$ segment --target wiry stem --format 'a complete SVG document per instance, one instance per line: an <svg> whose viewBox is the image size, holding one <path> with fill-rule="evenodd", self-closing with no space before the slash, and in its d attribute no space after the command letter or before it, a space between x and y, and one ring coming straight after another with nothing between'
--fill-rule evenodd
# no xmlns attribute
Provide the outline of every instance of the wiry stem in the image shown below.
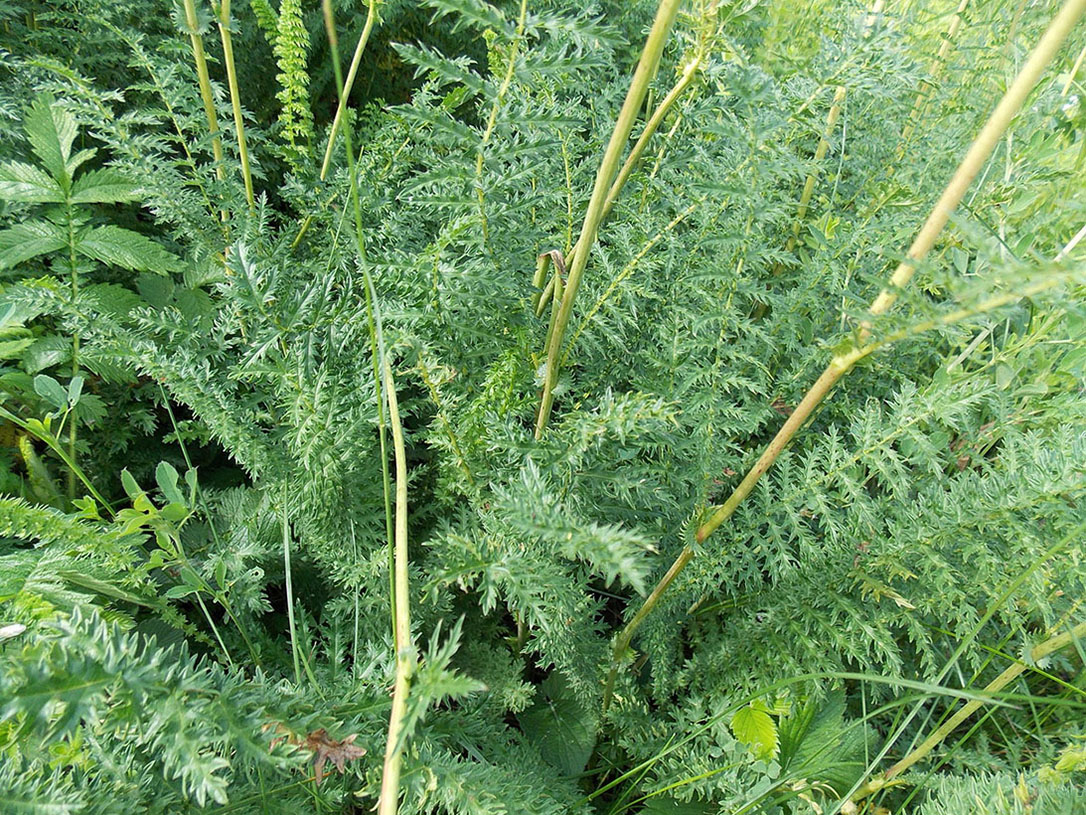
<svg viewBox="0 0 1086 815"><path fill-rule="evenodd" d="M963 704L959 711L941 725L922 743L893 765L881 776L876 777L861 787L849 798L855 803L883 789L896 777L924 758L960 725L984 704L984 699L973 699ZM1086 636L1086 621L1063 633L1052 637L1036 646L1030 652L1030 660L1035 663L1047 656ZM996 694L1027 670L1030 666L1023 662L1016 662L985 686L984 691L986 695Z"/></svg>
<svg viewBox="0 0 1086 815"><path fill-rule="evenodd" d="M594 186L578 242L581 248L576 251L550 339L541 402L537 418L535 436L539 438L549 419L553 401L553 390L558 380L559 356L577 292L601 221L608 194L624 148L649 86L656 72L665 42L678 11L679 0L661 0L651 29L628 92L597 173Z"/></svg>
<svg viewBox="0 0 1086 815"><path fill-rule="evenodd" d="M889 286L881 291L868 309L869 317L876 317L886 312L897 300L899 291L910 282L918 264L928 253L968 188L1041 75L1086 9L1086 0L1068 0L1056 16L976 138L908 250L906 257L891 276ZM835 356L732 494L696 531L696 540L701 544L732 515L836 383L866 352L858 347ZM635 633L662 595L695 554L688 545L681 553L635 615L616 637L610 672L605 684L604 711L609 706L617 671ZM871 323L866 319L860 333L860 346L870 337Z"/></svg>
<svg viewBox="0 0 1086 815"><path fill-rule="evenodd" d="M797 242L821 169L821 164L828 152L833 131L842 110L847 92L846 87L842 85L837 87L814 158L814 165L806 178L793 226L784 251L788 253L793 251Z"/></svg>
<svg viewBox="0 0 1086 815"><path fill-rule="evenodd" d="M241 165L247 200L250 211L255 210L255 202L249 157L246 142L240 95L230 33L230 0L221 0L219 7L218 24L223 48L224 62L226 68Z"/></svg>

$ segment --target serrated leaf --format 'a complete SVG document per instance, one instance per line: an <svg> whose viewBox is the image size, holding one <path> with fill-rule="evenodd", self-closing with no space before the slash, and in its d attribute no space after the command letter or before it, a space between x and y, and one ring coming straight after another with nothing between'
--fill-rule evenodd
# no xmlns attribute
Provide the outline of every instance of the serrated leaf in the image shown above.
<svg viewBox="0 0 1086 815"><path fill-rule="evenodd" d="M537 745L543 759L559 769L564 775L573 776L583 771L595 745L595 723L589 712L584 709L558 674L551 674L540 686L541 699L517 718L528 740Z"/></svg>
<svg viewBox="0 0 1086 815"><path fill-rule="evenodd" d="M56 181L40 169L32 165L20 162L9 162L0 166L0 199L9 201L27 203L63 203L65 199L64 193Z"/></svg>
<svg viewBox="0 0 1086 815"><path fill-rule="evenodd" d="M48 335L34 341L22 356L22 363L25 370L30 374L36 374L46 369L63 363L69 360L72 348L72 340L56 335Z"/></svg>
<svg viewBox="0 0 1086 815"><path fill-rule="evenodd" d="M38 256L65 248L67 244L67 237L60 228L46 221L36 220L22 223L0 231L0 269L6 269Z"/></svg>
<svg viewBox="0 0 1086 815"><path fill-rule="evenodd" d="M49 172L63 188L67 188L70 182L67 164L71 154L71 147L77 135L77 125L75 119L49 97L44 95L38 97L31 105L24 120L24 124L27 136L35 153Z"/></svg>
<svg viewBox="0 0 1086 815"><path fill-rule="evenodd" d="M78 204L101 203L115 203L138 200L137 188L129 182L121 172L111 168L104 168L86 172L72 185L71 202Z"/></svg>
<svg viewBox="0 0 1086 815"><path fill-rule="evenodd" d="M767 760L772 758L776 753L778 748L778 737L776 725L771 716L764 711L749 706L741 709L734 714L731 723L731 728L737 740L745 744L757 759Z"/></svg>
<svg viewBox="0 0 1086 815"><path fill-rule="evenodd" d="M114 265L133 271L151 271L165 274L178 269L179 264L177 259L152 240L138 233L112 225L92 228L79 237L76 247L77 251L83 255L110 265Z"/></svg>
<svg viewBox="0 0 1086 815"><path fill-rule="evenodd" d="M65 408L68 404L67 393L63 387L52 377L47 375L37 375L34 380L34 387L36 393L56 408L61 409Z"/></svg>

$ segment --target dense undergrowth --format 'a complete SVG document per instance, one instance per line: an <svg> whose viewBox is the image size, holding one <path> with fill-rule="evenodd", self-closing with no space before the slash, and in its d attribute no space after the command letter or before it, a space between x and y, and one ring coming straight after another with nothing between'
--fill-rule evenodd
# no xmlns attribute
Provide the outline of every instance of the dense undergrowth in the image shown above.
<svg viewBox="0 0 1086 815"><path fill-rule="evenodd" d="M4 813L238 812L627 813L1073 813L1086 811L1084 706L1086 410L1086 240L1086 26L1075 27L1086 2L765 0L542 0L325 3L296 0L177 0L170 15L152 0L0 1L0 810Z"/></svg>

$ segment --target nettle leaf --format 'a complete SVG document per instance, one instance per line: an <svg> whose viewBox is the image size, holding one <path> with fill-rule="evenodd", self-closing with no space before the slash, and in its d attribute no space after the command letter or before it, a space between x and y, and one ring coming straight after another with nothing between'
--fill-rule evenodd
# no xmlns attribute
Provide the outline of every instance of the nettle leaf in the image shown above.
<svg viewBox="0 0 1086 815"><path fill-rule="evenodd" d="M0 199L14 202L29 203L63 203L65 199L64 192L55 180L39 168L22 162L10 162L0 165Z"/></svg>
<svg viewBox="0 0 1086 815"><path fill-rule="evenodd" d="M33 341L22 356L22 364L27 373L36 374L50 367L67 362L70 358L72 347L71 339L57 335L50 334Z"/></svg>
<svg viewBox="0 0 1086 815"><path fill-rule="evenodd" d="M77 135L77 124L73 116L58 105L48 96L39 96L31 105L25 119L26 134L35 153L49 172L63 188L67 188L70 183L68 164L71 154L71 147Z"/></svg>
<svg viewBox="0 0 1086 815"><path fill-rule="evenodd" d="M778 734L776 724L768 713L754 705L741 708L734 715L731 722L731 728L737 740L745 744L756 758L766 760L773 758L778 749Z"/></svg>
<svg viewBox="0 0 1086 815"><path fill-rule="evenodd" d="M63 249L67 244L66 236L60 228L47 221L36 220L25 222L4 230L0 230L0 270L9 268L38 256Z"/></svg>
<svg viewBox="0 0 1086 815"><path fill-rule="evenodd" d="M117 266L134 271L152 271L165 274L179 269L178 260L156 243L141 234L116 226L110 225L91 229L80 236L76 245L77 251L86 256L104 263Z"/></svg>
<svg viewBox="0 0 1086 815"><path fill-rule="evenodd" d="M71 201L78 204L101 203L117 203L138 200L138 189L120 172L110 167L84 172L72 186Z"/></svg>
<svg viewBox="0 0 1086 815"><path fill-rule="evenodd" d="M520 714L518 718L521 728L529 740L537 746L543 759L557 768L565 775L577 775L584 770L595 746L595 720L569 689L559 673L553 673L540 685L540 698L527 710Z"/></svg>

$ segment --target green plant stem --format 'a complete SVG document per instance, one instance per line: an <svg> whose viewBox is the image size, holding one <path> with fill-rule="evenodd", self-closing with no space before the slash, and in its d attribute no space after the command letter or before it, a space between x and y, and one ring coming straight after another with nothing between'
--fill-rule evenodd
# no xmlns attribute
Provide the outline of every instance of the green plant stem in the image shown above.
<svg viewBox="0 0 1086 815"><path fill-rule="evenodd" d="M201 97L211 138L213 158L216 164L216 176L220 181L224 178L222 145L216 111L210 83L208 66L202 38L198 30L198 19L194 0L184 0L186 23L190 37Z"/></svg>
<svg viewBox="0 0 1086 815"><path fill-rule="evenodd" d="M335 116L330 129L325 153L319 176L321 181L325 180L330 166L336 140L346 112L349 99L361 60L376 19L376 12L377 0L369 0L367 14L363 29L356 46L343 87L339 94L339 99Z"/></svg>
<svg viewBox="0 0 1086 815"><path fill-rule="evenodd" d="M65 190L67 231L69 257L71 306L75 309L79 294L79 279L74 228L74 216L71 198L70 184ZM77 417L73 408L70 415L70 423L68 429L68 452L72 466L77 462ZM74 378L79 375L80 334L77 326L72 337L71 377ZM75 498L77 476L73 467L69 466L67 474L67 496L70 504Z"/></svg>
<svg viewBox="0 0 1086 815"><path fill-rule="evenodd" d="M240 94L230 32L230 0L221 0L218 11L218 25L221 39L236 132L243 179L246 193L246 197L250 212L255 211L255 201L249 156L246 141Z"/></svg>
<svg viewBox="0 0 1086 815"><path fill-rule="evenodd" d="M112 518L116 513L112 506L94 486L77 462L70 458L67 450L52 433L39 431L33 426L15 414L0 406L0 416L47 445L76 476L83 484L95 501L103 507ZM40 426L40 422L35 423Z"/></svg>
<svg viewBox="0 0 1086 815"><path fill-rule="evenodd" d="M389 364L386 358L384 362L385 385L396 466L395 585L396 666L394 687L378 809L379 815L395 815L398 806L399 782L404 744L403 727L411 678L415 667L415 655L411 641L408 572L408 482L404 438L399 414L394 378Z"/></svg>
<svg viewBox="0 0 1086 815"><path fill-rule="evenodd" d="M903 773L926 756L985 703L985 699L974 699L964 703L957 713L941 725L923 742L894 764L880 777L874 778L855 792L849 799L855 802L881 790L897 776ZM1086 637L1086 621L1061 634L1054 636L1034 647L1030 652L1030 659L1034 663L1076 641ZM1031 667L1024 662L1015 662L983 688L986 695L995 695Z"/></svg>
<svg viewBox="0 0 1086 815"><path fill-rule="evenodd" d="M560 306L548 350L542 397L537 418L535 436L540 438L549 418L553 403L553 391L558 379L560 353L574 303L592 246L595 242L609 191L625 145L650 84L657 70L664 45L678 10L680 0L661 0L628 92L597 173L578 243L582 248L576 252L565 286L565 293Z"/></svg>
<svg viewBox="0 0 1086 815"><path fill-rule="evenodd" d="M924 117L930 95L944 67L954 40L962 24L964 12L971 0L961 0L941 41L940 47L928 71L928 77L921 82L916 98L906 121L892 164L896 165L905 155L917 125Z"/></svg>
<svg viewBox="0 0 1086 815"><path fill-rule="evenodd" d="M829 148L831 135L842 110L847 93L846 87L842 85L836 88L835 94L825 122L825 126L814 156L814 165L806 178L790 235L785 248L785 252L789 253L793 251L797 242L821 169L821 163L825 158Z"/></svg>
<svg viewBox="0 0 1086 815"><path fill-rule="evenodd" d="M349 188L355 227L356 250L362 273L365 292L367 324L370 342L378 423L378 429L389 565L390 613L394 638L396 634L394 598L394 538L391 487L387 450L387 429L382 392L381 361L384 355L384 344L380 312L366 254L363 236L363 228L350 125L344 120L342 128L348 168ZM339 98L344 99L342 70L339 59L338 44L333 11L330 0L323 0L322 7ZM301 239L301 232L294 244Z"/></svg>
<svg viewBox="0 0 1086 815"><path fill-rule="evenodd" d="M290 544L290 530L284 491L284 503L281 509L281 521L285 583L289 632L295 681L296 685L301 685L301 672L294 609L294 598L292 586L292 574Z"/></svg>
<svg viewBox="0 0 1086 815"><path fill-rule="evenodd" d="M611 213L624 186L640 160L649 142L676 102L693 83L704 61L704 53L699 50L694 59L687 65L678 81L656 108L619 171L607 194L600 220L605 220ZM565 259L567 264L572 264L581 244L578 240Z"/></svg>
<svg viewBox="0 0 1086 815"><path fill-rule="evenodd" d="M507 69L494 100L483 135L477 150L475 174L475 185L483 236L483 246L489 246L489 230L485 210L485 198L482 182L486 148L493 134L500 110L513 78L515 66L524 32L527 12L527 0L521 0L515 36L507 58Z"/></svg>
<svg viewBox="0 0 1086 815"><path fill-rule="evenodd" d="M888 311L897 300L900 290L909 283L920 261L926 256L975 177L1021 106L1086 9L1086 0L1068 0L1054 18L1022 69L1002 98L977 136L917 235L903 260L890 278L890 285L882 290L868 309L869 317L876 317ZM696 541L702 543L731 516L836 383L867 353L861 348L855 348L835 356L729 498L696 531ZM616 636L610 672L606 680L603 707L606 712L612 697L616 673L636 631L670 585L694 555L694 549L686 546L637 612ZM864 320L859 345L865 344L871 329L870 321Z"/></svg>

